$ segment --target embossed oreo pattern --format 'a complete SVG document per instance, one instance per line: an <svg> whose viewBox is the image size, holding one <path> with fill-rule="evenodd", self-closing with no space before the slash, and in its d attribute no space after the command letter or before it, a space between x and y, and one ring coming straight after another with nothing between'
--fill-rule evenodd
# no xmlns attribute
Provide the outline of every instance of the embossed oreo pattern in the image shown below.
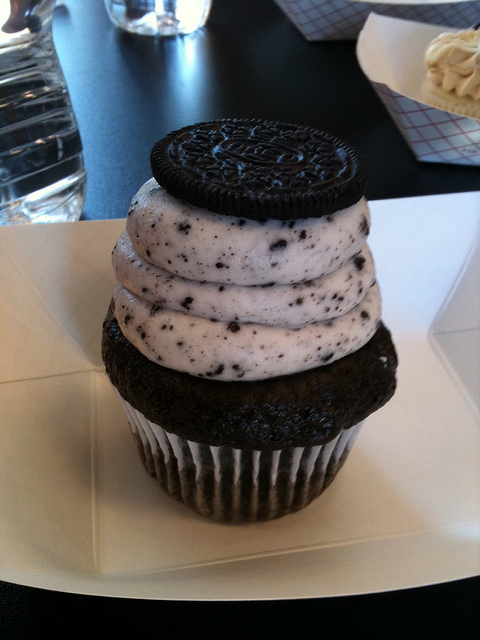
<svg viewBox="0 0 480 640"><path fill-rule="evenodd" d="M232 119L201 123L175 131L156 143L151 152L152 173L158 183L174 196L185 199L192 205L206 208L213 212L260 220L270 218L284 220L322 216L355 204L363 196L366 180L366 172L364 160L355 149L329 134L307 127L269 121Z"/></svg>

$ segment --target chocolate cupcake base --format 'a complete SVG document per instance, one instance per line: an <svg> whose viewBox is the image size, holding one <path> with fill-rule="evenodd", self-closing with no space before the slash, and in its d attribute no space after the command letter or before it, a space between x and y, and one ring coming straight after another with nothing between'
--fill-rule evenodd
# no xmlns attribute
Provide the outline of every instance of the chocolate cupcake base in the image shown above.
<svg viewBox="0 0 480 640"><path fill-rule="evenodd" d="M148 419L119 396L128 419L141 460L148 473L157 480L166 493L202 515L225 522L264 521L282 517L306 507L328 487L344 463L362 424L341 431L334 439L323 445L296 447L268 451L236 449L228 446L212 446L191 441L168 432Z"/></svg>

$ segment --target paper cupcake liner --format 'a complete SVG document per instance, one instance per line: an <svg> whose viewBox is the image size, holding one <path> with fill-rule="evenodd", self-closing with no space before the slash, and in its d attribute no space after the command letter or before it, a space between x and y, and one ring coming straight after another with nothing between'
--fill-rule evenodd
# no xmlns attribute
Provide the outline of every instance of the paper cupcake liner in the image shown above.
<svg viewBox="0 0 480 640"><path fill-rule="evenodd" d="M427 2L421 3L395 2L389 3L365 2L354 0L274 0L307 40L355 39L358 35L369 15L372 11L379 14L411 20L457 28L469 28L478 22L478 16L480 12L480 1L470 0L455 2Z"/></svg>
<svg viewBox="0 0 480 640"><path fill-rule="evenodd" d="M120 397L132 431L142 462L149 474L157 480L166 493L201 514L221 521L254 521L274 519L304 508L324 491L332 481L343 464L363 423L342 432L333 440L324 445L308 447L298 447L272 451L241 450L225 446L212 446L190 441L167 432L163 428L149 420Z"/></svg>

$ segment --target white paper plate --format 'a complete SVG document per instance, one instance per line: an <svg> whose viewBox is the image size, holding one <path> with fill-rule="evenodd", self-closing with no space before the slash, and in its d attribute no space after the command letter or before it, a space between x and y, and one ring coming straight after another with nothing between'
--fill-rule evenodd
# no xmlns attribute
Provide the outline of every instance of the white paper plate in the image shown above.
<svg viewBox="0 0 480 640"><path fill-rule="evenodd" d="M103 371L99 349L101 325L114 283L109 254L125 220L0 228L0 251L2 322L0 361L0 487L0 580L63 591L110 596L184 600L269 599L348 595L419 586L477 575L480 568L480 416L478 396L479 362L479 265L480 197L478 193L371 202L373 226L370 242L384 299L384 318L394 334L400 358L398 391L391 402L368 419L341 474L323 495L302 512L263 524L225 525L206 520L165 496L141 466L124 416Z"/></svg>

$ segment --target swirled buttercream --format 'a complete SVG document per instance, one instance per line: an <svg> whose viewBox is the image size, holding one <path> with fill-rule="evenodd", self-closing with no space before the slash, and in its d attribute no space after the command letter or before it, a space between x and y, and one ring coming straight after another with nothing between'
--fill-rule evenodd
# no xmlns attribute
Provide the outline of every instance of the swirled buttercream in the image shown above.
<svg viewBox="0 0 480 640"><path fill-rule="evenodd" d="M114 294L114 312L122 331L133 345L149 359L169 368L219 380L255 380L293 373L333 362L363 346L372 336L377 328L381 310L380 294L377 285L373 285L359 304L345 314L329 321L308 324L298 329L252 323L216 322L184 313L160 308L132 294L118 285Z"/></svg>
<svg viewBox="0 0 480 640"><path fill-rule="evenodd" d="M262 221L222 215L192 206L170 195L153 180L148 180L132 199L125 230L114 247L112 259L118 283L113 296L115 315L126 338L149 359L168 368L218 380L254 380L288 374L327 364L357 350L367 342L376 330L381 314L381 302L371 255L366 243L370 222L368 206L364 198L351 207L320 218L283 221L270 219Z"/></svg>
<svg viewBox="0 0 480 640"><path fill-rule="evenodd" d="M127 217L126 228L131 241L137 252L151 263L183 278L241 285L290 284L318 278L338 268L361 250L369 231L370 221L368 206L364 198L351 207L323 217L286 221L269 219L262 222L234 216L225 216L192 206L172 196L152 179L144 184L133 199Z"/></svg>
<svg viewBox="0 0 480 640"><path fill-rule="evenodd" d="M427 73L425 88L427 101L435 106L473 117L480 117L480 30L471 29L454 33L445 32L436 37L428 46L425 53L425 66Z"/></svg>
<svg viewBox="0 0 480 640"><path fill-rule="evenodd" d="M184 279L154 265L138 254L125 231L115 245L112 256L114 269L118 282L133 294L158 307L182 312L216 321L231 322L251 322L297 328L313 322L327 320L342 315L358 304L375 280L375 269L368 246L364 245L363 250L338 269L320 278L300 283L270 286L266 285L245 286Z"/></svg>

